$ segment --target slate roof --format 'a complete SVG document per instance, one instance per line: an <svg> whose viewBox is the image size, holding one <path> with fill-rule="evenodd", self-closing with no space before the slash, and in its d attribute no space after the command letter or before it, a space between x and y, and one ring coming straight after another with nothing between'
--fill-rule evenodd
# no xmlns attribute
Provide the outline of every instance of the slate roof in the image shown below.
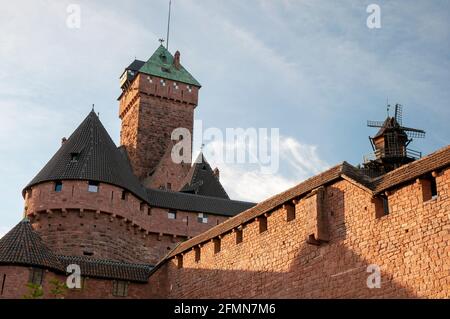
<svg viewBox="0 0 450 319"><path fill-rule="evenodd" d="M127 159L121 151L116 146L94 111L91 111L85 119L32 181L26 186L24 190L32 186L45 181L66 180L89 180L107 183L119 186L132 192L142 199L146 198L145 190L132 172ZM78 152L78 160L73 161L71 155Z"/></svg>
<svg viewBox="0 0 450 319"><path fill-rule="evenodd" d="M146 264L137 264L110 260L96 259L84 256L67 256L59 255L58 258L65 268L71 264L75 264L80 265L81 275L87 277L103 279L113 279L147 283L150 272L153 268L153 266Z"/></svg>
<svg viewBox="0 0 450 319"><path fill-rule="evenodd" d="M116 185L129 191L152 206L180 210L208 213L229 216L233 216L250 207L254 206L254 203L243 202L220 198L160 190L150 190L145 188L134 175L130 166L126 152L122 147L117 148L96 114L92 111L32 181L24 188L23 193L31 186L47 181L66 180L89 180ZM222 194L218 186L208 182L203 188L208 185L214 187L212 192L203 192L207 194ZM72 153L79 153L77 162L72 161Z"/></svg>
<svg viewBox="0 0 450 319"><path fill-rule="evenodd" d="M139 70L139 72L164 78L179 82L181 82L199 87L202 85L181 65L178 69L173 65L173 56L164 46L160 45L158 48L149 59Z"/></svg>
<svg viewBox="0 0 450 319"><path fill-rule="evenodd" d="M225 199L221 198L177 192L173 192L154 189L147 189L148 197L148 201L151 206L158 207L169 208L178 210L208 213L226 216L233 216L251 207L255 206L255 203Z"/></svg>
<svg viewBox="0 0 450 319"><path fill-rule="evenodd" d="M66 273L66 269L69 264L75 264L79 265L83 276L105 279L110 279L125 280L139 282L147 282L149 274L154 266L147 264L139 264L107 260L95 259L90 257L68 256L56 255L45 245L40 236L32 227L28 219L24 219L5 235L0 240L0 264L37 267L47 269L61 273Z"/></svg>
<svg viewBox="0 0 450 319"><path fill-rule="evenodd" d="M190 193L207 196L220 198L229 199L228 195L217 177L215 177L212 169L210 165L206 160L202 152L198 157L193 164L188 174L187 179L187 183L182 187L181 192Z"/></svg>
<svg viewBox="0 0 450 319"><path fill-rule="evenodd" d="M179 244L176 248L169 253L166 258L156 265L155 269L166 260L197 245L210 240L235 228L261 215L274 209L295 198L302 196L315 189L321 186L329 184L342 178L349 179L373 195L407 182L413 181L417 178L435 170L450 166L450 145L418 160L403 166L380 177L373 179L361 174L359 170L346 162L337 165L320 174L313 177L279 194L272 197L214 227L199 235Z"/></svg>
<svg viewBox="0 0 450 319"><path fill-rule="evenodd" d="M58 271L63 271L63 266L56 256L53 253L43 242L39 234L34 231L28 219L24 219L19 223L5 235L0 240L0 264L18 265L40 267Z"/></svg>
<svg viewBox="0 0 450 319"><path fill-rule="evenodd" d="M135 59L126 69L127 70L136 71L134 72L139 71L139 70L145 63L145 61L143 61Z"/></svg>

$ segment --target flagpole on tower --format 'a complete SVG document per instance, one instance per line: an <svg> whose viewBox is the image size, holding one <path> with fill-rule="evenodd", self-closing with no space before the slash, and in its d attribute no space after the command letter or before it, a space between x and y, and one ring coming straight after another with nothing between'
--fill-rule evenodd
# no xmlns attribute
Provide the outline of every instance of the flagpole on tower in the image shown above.
<svg viewBox="0 0 450 319"><path fill-rule="evenodd" d="M167 29L166 44L166 48L168 51L169 47L169 40L170 26L171 10L171 0L169 0L169 4L168 21Z"/></svg>

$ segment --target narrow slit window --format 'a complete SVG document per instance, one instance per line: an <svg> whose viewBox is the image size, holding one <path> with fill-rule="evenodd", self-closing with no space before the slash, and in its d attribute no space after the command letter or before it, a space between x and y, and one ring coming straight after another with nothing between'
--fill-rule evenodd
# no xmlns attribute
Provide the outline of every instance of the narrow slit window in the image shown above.
<svg viewBox="0 0 450 319"><path fill-rule="evenodd" d="M220 252L221 250L221 239L219 238L215 238L214 241L214 253L216 254Z"/></svg>
<svg viewBox="0 0 450 319"><path fill-rule="evenodd" d="M199 246L197 246L194 248L195 254L195 262L199 262L200 260L201 254L201 250Z"/></svg>
<svg viewBox="0 0 450 319"><path fill-rule="evenodd" d="M436 179L435 177L431 177L430 182L431 195L431 199L436 199L438 195L438 192Z"/></svg>
<svg viewBox="0 0 450 319"><path fill-rule="evenodd" d="M265 216L260 216L259 218L258 216L259 222L259 232L262 233L266 231L267 231L268 227L267 222L267 217Z"/></svg>
<svg viewBox="0 0 450 319"><path fill-rule="evenodd" d="M243 242L243 230L241 229L237 229L236 232L236 244L239 244Z"/></svg>
<svg viewBox="0 0 450 319"><path fill-rule="evenodd" d="M6 274L4 274L2 280L0 292L0 295L3 295L4 291L5 284L6 280Z"/></svg>
<svg viewBox="0 0 450 319"><path fill-rule="evenodd" d="M177 265L178 269L184 268L183 267L183 257L181 254L177 256Z"/></svg>

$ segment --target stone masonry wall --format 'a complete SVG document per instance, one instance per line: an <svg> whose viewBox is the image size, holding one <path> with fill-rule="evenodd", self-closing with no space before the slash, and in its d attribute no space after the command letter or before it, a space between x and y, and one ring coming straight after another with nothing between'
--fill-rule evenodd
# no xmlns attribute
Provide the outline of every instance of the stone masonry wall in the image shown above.
<svg viewBox="0 0 450 319"><path fill-rule="evenodd" d="M173 130L180 127L188 129L192 137L194 109L197 104L198 96L198 88L193 86L188 90L187 85L160 78L139 74L133 82L130 88L125 92L120 101L120 108L119 113L122 121L121 138L121 143L127 150L134 173L143 181L156 167L165 153L170 141ZM164 85L160 82L164 80Z"/></svg>
<svg viewBox="0 0 450 319"><path fill-rule="evenodd" d="M220 252L217 238L176 256L165 263L150 278L150 285L156 287L152 292L152 297L188 298L450 298L450 168L436 174L438 198L423 201L424 183L413 181L387 193L390 209L389 215L379 216L375 210L375 203L370 193L348 180L341 180L325 187L323 204L329 241L316 244L306 243L311 230L306 221L307 216L312 216L306 203L310 198L297 199L295 210L295 219L287 222L287 209L280 208L268 213L266 230L261 233L260 219L255 220L243 226L243 242L236 243L237 231L229 232L220 237ZM381 287L370 289L367 284L368 279L373 273L377 266L381 273Z"/></svg>
<svg viewBox="0 0 450 319"><path fill-rule="evenodd" d="M82 287L79 289L67 289L63 295L58 295L59 298L64 297L64 299L92 299L97 298L120 299L133 299L146 298L150 293L151 288L147 283L128 282L127 296L123 297L113 295L113 290L114 280L83 277L82 281ZM13 266L8 266L0 265L0 299L21 299L26 295L28 295L30 291L27 287L30 275L31 267ZM49 299L57 298L51 292L54 287L49 281L56 279L62 283L66 282L67 277L61 274L57 274L48 270L44 270L44 274L42 286L44 294L42 298Z"/></svg>
<svg viewBox="0 0 450 319"><path fill-rule="evenodd" d="M48 182L37 185L32 188L32 192L27 191L25 203L26 211L34 227L42 237L45 243L58 254L75 255L91 255L96 258L110 259L133 262L146 262L154 265L171 249L180 241L198 234L224 221L227 217L210 215L206 224L197 222L197 213L180 211L176 211L176 219L168 219L168 209L149 206L130 193L125 193L122 200L122 189L112 185L101 183L97 193L88 192L88 181L63 181L62 192L55 192L53 182Z"/></svg>

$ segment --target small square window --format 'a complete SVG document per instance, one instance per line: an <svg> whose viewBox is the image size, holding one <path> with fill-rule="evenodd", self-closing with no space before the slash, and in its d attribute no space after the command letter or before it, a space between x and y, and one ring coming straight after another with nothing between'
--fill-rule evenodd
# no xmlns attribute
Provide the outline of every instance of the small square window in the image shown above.
<svg viewBox="0 0 450 319"><path fill-rule="evenodd" d="M192 90L191 86L187 85L187 87L186 87L189 93L193 91Z"/></svg>
<svg viewBox="0 0 450 319"><path fill-rule="evenodd" d="M113 284L113 296L120 297L127 297L128 295L128 282L124 281L114 281Z"/></svg>
<svg viewBox="0 0 450 319"><path fill-rule="evenodd" d="M55 181L55 189L54 187L55 192L61 192L62 190L62 183L61 181L57 181L56 183Z"/></svg>
<svg viewBox="0 0 450 319"><path fill-rule="evenodd" d="M168 219L176 219L176 214L178 213L174 210L169 210L168 213Z"/></svg>
<svg viewBox="0 0 450 319"><path fill-rule="evenodd" d="M124 191L122 191L121 196L122 201L123 200L127 200L128 198L128 192Z"/></svg>
<svg viewBox="0 0 450 319"><path fill-rule="evenodd" d="M152 78L148 76L147 75L147 79L149 83L153 83Z"/></svg>
<svg viewBox="0 0 450 319"><path fill-rule="evenodd" d="M90 192L94 192L94 193L98 192L99 188L99 183L94 181L89 181L88 186L88 191Z"/></svg>
<svg viewBox="0 0 450 319"><path fill-rule="evenodd" d="M207 224L208 222L208 218L207 214L203 213L198 213L198 217L197 219L199 223Z"/></svg>
<svg viewBox="0 0 450 319"><path fill-rule="evenodd" d="M161 79L160 82L162 86L166 86L166 84L165 80Z"/></svg>

